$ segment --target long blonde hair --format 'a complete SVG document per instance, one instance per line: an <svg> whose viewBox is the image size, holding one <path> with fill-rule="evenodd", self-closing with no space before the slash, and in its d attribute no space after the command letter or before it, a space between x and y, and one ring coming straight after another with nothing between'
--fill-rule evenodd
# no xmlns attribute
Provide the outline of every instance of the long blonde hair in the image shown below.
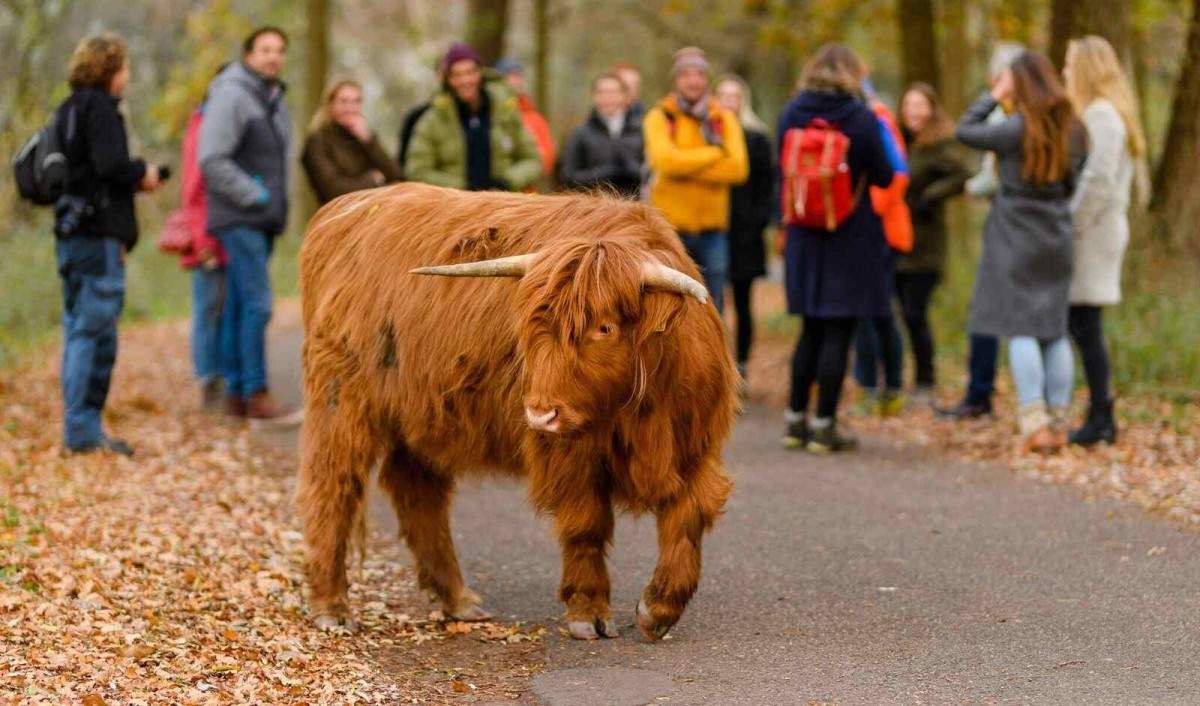
<svg viewBox="0 0 1200 706"><path fill-rule="evenodd" d="M316 132L332 122L331 105L338 92L347 87L351 87L357 90L361 96L364 92L361 83L353 79L344 77L336 78L328 84L322 95L320 105L314 114L309 126L309 132Z"/></svg>
<svg viewBox="0 0 1200 706"><path fill-rule="evenodd" d="M753 109L751 88L745 80L736 74L730 73L721 76L714 85L719 87L722 83L730 82L737 86L741 94L741 108L738 116L739 122L744 129L748 129L770 135L770 129Z"/></svg>
<svg viewBox="0 0 1200 706"><path fill-rule="evenodd" d="M1136 161L1146 158L1146 139L1140 120L1136 96L1110 43L1100 36L1089 35L1079 39L1070 40L1066 54L1070 57L1071 70L1067 83L1067 92L1077 113L1081 115L1091 103L1098 99L1106 99L1113 104L1125 125L1129 151Z"/></svg>

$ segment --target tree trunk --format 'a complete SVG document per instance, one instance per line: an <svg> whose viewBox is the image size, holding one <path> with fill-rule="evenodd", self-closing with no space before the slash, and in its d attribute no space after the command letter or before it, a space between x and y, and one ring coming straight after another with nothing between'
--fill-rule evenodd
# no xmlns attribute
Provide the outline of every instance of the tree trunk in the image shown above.
<svg viewBox="0 0 1200 706"><path fill-rule="evenodd" d="M486 65L493 65L504 54L508 14L508 0L469 0L466 34L467 41L481 56Z"/></svg>
<svg viewBox="0 0 1200 706"><path fill-rule="evenodd" d="M946 2L942 4L941 22L944 29L942 51L942 65L944 69L941 78L940 93L945 110L952 119L957 119L967 106L966 94L967 90L968 70L970 63L970 48L967 30L967 11L964 3L956 2Z"/></svg>
<svg viewBox="0 0 1200 706"><path fill-rule="evenodd" d="M1196 158L1200 151L1200 0L1193 0L1192 16L1188 28L1186 51L1178 78L1170 123L1154 185L1155 196L1153 205L1159 232L1167 240L1175 244L1182 244L1195 249L1200 248L1200 180L1194 177Z"/></svg>
<svg viewBox="0 0 1200 706"><path fill-rule="evenodd" d="M328 79L330 59L329 40L330 15L329 0L307 0L306 16L307 24L306 28L305 79L305 101L304 124L308 123L319 108L321 97Z"/></svg>
<svg viewBox="0 0 1200 706"><path fill-rule="evenodd" d="M918 81L925 82L940 90L941 76L940 76L933 4L932 0L898 0L897 14L901 40L903 64L903 79L906 86Z"/></svg>
<svg viewBox="0 0 1200 706"><path fill-rule="evenodd" d="M536 104L545 115L550 113L549 99L550 80L549 73L549 0L534 0L534 15L535 53L534 64L536 82L534 92Z"/></svg>
<svg viewBox="0 0 1200 706"><path fill-rule="evenodd" d="M1125 65L1130 66L1129 0L1052 0L1051 7L1049 56L1056 66L1062 67L1069 40L1091 34L1102 36L1110 42Z"/></svg>

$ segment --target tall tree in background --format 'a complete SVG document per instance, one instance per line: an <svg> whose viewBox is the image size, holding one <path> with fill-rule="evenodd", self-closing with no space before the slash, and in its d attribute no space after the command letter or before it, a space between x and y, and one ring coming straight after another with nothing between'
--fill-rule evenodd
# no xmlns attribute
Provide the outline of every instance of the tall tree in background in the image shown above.
<svg viewBox="0 0 1200 706"><path fill-rule="evenodd" d="M536 82L534 88L534 96L536 105L543 111L549 111L549 88L550 84L549 73L549 0L534 0L534 36L535 52L534 65Z"/></svg>
<svg viewBox="0 0 1200 706"><path fill-rule="evenodd" d="M306 23L305 82L305 107L304 120L306 124L318 110L323 90L328 79L330 60L329 39L330 17L329 0L307 0Z"/></svg>
<svg viewBox="0 0 1200 706"><path fill-rule="evenodd" d="M1128 0L1052 0L1051 7L1049 56L1060 69L1064 61L1067 44L1070 39L1092 34L1101 36L1108 40L1125 63L1130 65L1130 8Z"/></svg>
<svg viewBox="0 0 1200 706"><path fill-rule="evenodd" d="M1154 184L1154 210L1158 218L1159 232L1176 244L1185 244L1200 251L1200 179L1195 179L1196 157L1200 152L1200 0L1193 0L1192 16L1188 28L1186 50L1176 86L1176 93L1166 139Z"/></svg>
<svg viewBox="0 0 1200 706"><path fill-rule="evenodd" d="M486 65L492 65L503 56L505 47L505 37L508 21L508 0L469 0L466 34L466 39L480 54Z"/></svg>
<svg viewBox="0 0 1200 706"><path fill-rule="evenodd" d="M901 42L903 65L903 83L909 85L918 81L925 82L940 90L941 86L933 4L932 0L898 0L897 17Z"/></svg>

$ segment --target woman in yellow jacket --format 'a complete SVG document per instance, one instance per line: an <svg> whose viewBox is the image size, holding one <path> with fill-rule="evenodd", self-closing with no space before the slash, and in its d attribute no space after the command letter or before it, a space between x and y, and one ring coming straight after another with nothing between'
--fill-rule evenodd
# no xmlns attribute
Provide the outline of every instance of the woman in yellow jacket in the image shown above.
<svg viewBox="0 0 1200 706"><path fill-rule="evenodd" d="M729 187L746 182L749 170L744 136L736 115L722 108L710 93L711 68L703 51L693 46L676 51L672 72L674 90L647 113L643 125L647 164L651 172L649 199L678 231L685 247L700 269L718 312L723 311L723 293L728 265Z"/></svg>

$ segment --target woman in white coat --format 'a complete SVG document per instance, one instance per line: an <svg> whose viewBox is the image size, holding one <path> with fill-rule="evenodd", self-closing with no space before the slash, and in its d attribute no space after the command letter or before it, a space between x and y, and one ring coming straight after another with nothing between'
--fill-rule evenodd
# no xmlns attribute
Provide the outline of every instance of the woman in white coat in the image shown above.
<svg viewBox="0 0 1200 706"><path fill-rule="evenodd" d="M1144 175L1145 139L1134 94L1112 46L1102 37L1089 36L1069 42L1064 69L1067 92L1089 135L1089 155L1071 204L1075 236L1075 264L1070 296L1069 330L1080 351L1090 395L1090 407L1085 425L1069 434L1071 443L1088 446L1101 442L1114 443L1116 435L1111 388L1111 367L1102 328L1102 308L1121 302L1121 267L1130 232L1127 214L1136 173ZM1139 183L1139 195L1148 191Z"/></svg>

